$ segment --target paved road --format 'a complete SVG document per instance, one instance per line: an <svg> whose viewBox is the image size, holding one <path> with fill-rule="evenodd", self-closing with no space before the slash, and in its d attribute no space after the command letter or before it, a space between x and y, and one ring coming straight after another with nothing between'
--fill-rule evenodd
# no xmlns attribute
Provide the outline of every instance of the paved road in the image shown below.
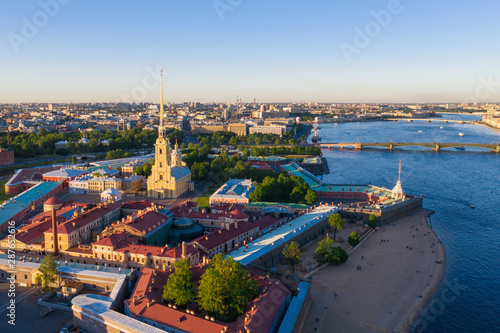
<svg viewBox="0 0 500 333"><path fill-rule="evenodd" d="M9 318L6 315L6 307L10 299L8 295L9 284L5 283L0 283L0 332L37 332L52 333L59 332L61 328L65 326L68 321L72 320L72 313L56 309L44 317L41 317L39 313L44 307L37 304L37 302L41 295L39 288L16 286L16 314L15 327L8 323Z"/></svg>

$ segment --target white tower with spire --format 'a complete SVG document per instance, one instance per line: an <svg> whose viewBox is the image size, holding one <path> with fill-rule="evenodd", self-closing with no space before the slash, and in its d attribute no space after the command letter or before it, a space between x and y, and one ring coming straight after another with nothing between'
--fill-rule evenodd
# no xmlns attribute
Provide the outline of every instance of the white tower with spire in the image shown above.
<svg viewBox="0 0 500 333"><path fill-rule="evenodd" d="M398 180L395 186L392 191L392 198L397 200L402 199L404 200L405 198L405 194L402 187L401 180L401 159L399 162L399 171Z"/></svg>

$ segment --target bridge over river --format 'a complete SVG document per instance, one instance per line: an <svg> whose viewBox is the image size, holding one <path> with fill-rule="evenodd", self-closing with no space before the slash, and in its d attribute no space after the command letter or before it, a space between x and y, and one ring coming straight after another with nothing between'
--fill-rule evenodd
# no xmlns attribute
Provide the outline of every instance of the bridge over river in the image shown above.
<svg viewBox="0 0 500 333"><path fill-rule="evenodd" d="M425 122L430 123L435 122L448 123L469 124L473 124L477 122L475 121L457 120L451 119L431 118L387 118L383 120L389 121L402 122Z"/></svg>
<svg viewBox="0 0 500 333"><path fill-rule="evenodd" d="M423 147L430 148L435 151L447 148L452 148L471 147L488 149L494 152L500 152L500 143L487 144L481 143L441 143L437 142L417 143L405 142L407 143L395 142L380 142L362 143L358 142L354 143L316 143L308 144L306 145L319 148L344 149L360 149L378 147L384 147L390 150L401 147Z"/></svg>

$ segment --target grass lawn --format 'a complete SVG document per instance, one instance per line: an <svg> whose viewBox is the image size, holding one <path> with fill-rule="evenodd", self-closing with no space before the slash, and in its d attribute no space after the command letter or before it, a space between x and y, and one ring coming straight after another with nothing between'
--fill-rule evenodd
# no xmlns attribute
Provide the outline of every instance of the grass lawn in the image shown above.
<svg viewBox="0 0 500 333"><path fill-rule="evenodd" d="M194 201L198 203L200 209L201 208L209 207L209 199L210 195L215 191L213 190L208 190L204 192L199 196Z"/></svg>
<svg viewBox="0 0 500 333"><path fill-rule="evenodd" d="M15 195L6 195L5 192L5 184L9 179L10 178L6 178L8 179L0 180L0 202L2 202L10 198Z"/></svg>

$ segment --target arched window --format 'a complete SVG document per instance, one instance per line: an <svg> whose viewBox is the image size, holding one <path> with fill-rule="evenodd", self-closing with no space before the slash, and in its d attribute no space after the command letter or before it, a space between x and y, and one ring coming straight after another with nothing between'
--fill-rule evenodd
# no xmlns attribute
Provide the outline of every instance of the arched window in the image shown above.
<svg viewBox="0 0 500 333"><path fill-rule="evenodd" d="M160 162L159 165L160 168L162 168L162 162Z"/></svg>
<svg viewBox="0 0 500 333"><path fill-rule="evenodd" d="M160 174L159 177L160 180L163 180L163 174Z"/></svg>
<svg viewBox="0 0 500 333"><path fill-rule="evenodd" d="M162 153L162 149L160 147L159 152L160 156Z"/></svg>

